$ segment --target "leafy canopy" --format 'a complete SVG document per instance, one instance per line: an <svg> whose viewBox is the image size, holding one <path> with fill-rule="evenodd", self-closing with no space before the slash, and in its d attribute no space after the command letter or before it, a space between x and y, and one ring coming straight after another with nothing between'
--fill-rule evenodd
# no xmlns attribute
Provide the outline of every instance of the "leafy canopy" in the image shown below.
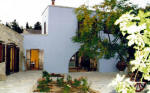
<svg viewBox="0 0 150 93"><path fill-rule="evenodd" d="M125 3L128 0L118 0L120 1L114 0L103 0L105 1L101 4L93 7L94 11L89 9L88 6L82 5L81 7L77 8L75 12L78 20L78 30L76 34L77 35L73 37L73 41L81 44L79 52L81 56L82 55L88 56L91 58L96 58L98 59L103 57L106 58L114 57L116 53L118 54L120 58L124 58L122 56L127 54L127 52L125 38L123 38L121 32L120 34L119 27L115 25L114 24L114 23L121 15L122 14L129 10L133 8L133 7L126 6ZM107 33L105 39L102 33ZM111 38L113 34L114 38L115 37L114 39ZM120 39L121 41L122 42L118 43Z"/></svg>

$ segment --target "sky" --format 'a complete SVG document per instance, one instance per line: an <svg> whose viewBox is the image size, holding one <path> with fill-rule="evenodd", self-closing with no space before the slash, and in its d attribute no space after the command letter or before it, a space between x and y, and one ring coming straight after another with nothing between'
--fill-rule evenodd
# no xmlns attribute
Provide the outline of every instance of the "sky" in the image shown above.
<svg viewBox="0 0 150 93"><path fill-rule="evenodd" d="M30 23L28 24L32 26L38 21L40 21L41 23L42 17L41 15L45 8L49 5L51 5L51 0L1 0L0 3L0 17L1 23L12 22L15 18L19 24L19 25L24 26L25 26L26 22ZM83 4L89 4L91 6L97 4L101 4L99 3L103 1L104 0L55 0L55 5L67 6L74 7L78 7ZM144 6L146 2L150 1L148 0L130 0L135 4L139 4L140 6Z"/></svg>
<svg viewBox="0 0 150 93"><path fill-rule="evenodd" d="M25 26L26 22L30 23L29 24L29 25L33 25L34 24L38 21L40 21L41 23L42 17L41 15L45 8L49 5L51 5L51 0L0 0L0 17L1 23L12 22L15 18L17 21L21 26ZM87 0L55 0L55 5L68 6L73 7L77 7L85 3L88 3L85 1L89 1ZM103 0L92 0L90 3L90 5L93 5L98 3L102 1Z"/></svg>

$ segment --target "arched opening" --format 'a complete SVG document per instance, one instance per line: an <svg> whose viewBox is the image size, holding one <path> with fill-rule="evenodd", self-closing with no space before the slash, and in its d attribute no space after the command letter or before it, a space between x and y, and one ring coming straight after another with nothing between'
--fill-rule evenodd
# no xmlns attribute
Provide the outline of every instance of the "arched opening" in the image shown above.
<svg viewBox="0 0 150 93"><path fill-rule="evenodd" d="M91 59L88 57L84 56L80 56L79 53L80 52L76 52L70 59L69 64L69 72L84 72L97 71L97 62L95 58L95 60Z"/></svg>

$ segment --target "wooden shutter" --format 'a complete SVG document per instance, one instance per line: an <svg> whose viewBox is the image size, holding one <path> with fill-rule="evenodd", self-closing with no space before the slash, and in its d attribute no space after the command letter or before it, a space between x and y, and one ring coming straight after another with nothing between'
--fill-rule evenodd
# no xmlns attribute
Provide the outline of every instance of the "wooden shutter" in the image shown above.
<svg viewBox="0 0 150 93"><path fill-rule="evenodd" d="M2 61L5 62L5 45L3 43L2 48Z"/></svg>
<svg viewBox="0 0 150 93"><path fill-rule="evenodd" d="M2 61L2 44L0 42L0 64Z"/></svg>
<svg viewBox="0 0 150 93"><path fill-rule="evenodd" d="M14 56L15 54L14 61L14 72L19 72L19 49L20 48L16 47L15 48L14 54L15 52Z"/></svg>

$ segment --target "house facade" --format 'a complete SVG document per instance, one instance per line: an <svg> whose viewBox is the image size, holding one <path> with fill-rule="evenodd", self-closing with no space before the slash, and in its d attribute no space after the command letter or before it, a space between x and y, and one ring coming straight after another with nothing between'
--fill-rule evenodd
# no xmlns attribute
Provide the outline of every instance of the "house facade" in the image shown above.
<svg viewBox="0 0 150 93"><path fill-rule="evenodd" d="M24 67L27 69L27 68L32 69L33 65L35 68L33 69L41 69L45 70L49 72L58 73L68 73L69 71L69 65L70 60L75 59L73 55L75 55L78 51L80 47L80 45L72 41L72 37L76 35L76 30L77 32L78 26L77 28L78 22L76 16L74 12L75 8L66 7L60 6L53 6L49 5L44 11L42 14L42 34L23 34L24 38L23 47L24 45L24 51L26 58L25 57L28 66ZM97 63L96 65L97 67L97 71L100 72L114 72L118 71L116 68L116 63L119 61L115 58L113 58L108 60L104 59L100 59ZM103 34L104 38L106 37L106 34L102 33L100 34ZM38 58L34 57L37 56L38 56ZM110 37L113 38L113 36ZM39 53L38 54L38 55L35 54Z"/></svg>
<svg viewBox="0 0 150 93"><path fill-rule="evenodd" d="M83 70L83 72L85 68L79 68L82 67L81 65L83 57L79 57L78 55L79 47L80 49L80 44L72 42L72 37L76 35L76 31L78 30L78 22L76 16L74 12L75 8L66 7L60 6L48 6L44 11L42 14L42 31L39 33L32 33L26 32L21 35L5 26L0 24L0 76L0 80L5 80L7 75L21 71L28 70L45 70L52 73L67 73L70 71L76 71L78 72ZM106 72L114 72L118 71L116 68L116 63L119 61L115 58L112 58L108 60L102 58L98 61L93 60L89 59L88 60L87 62L91 61L90 62L92 69L91 71ZM100 33L104 38L108 36L104 33ZM112 38L114 37L110 35L111 39Z"/></svg>

